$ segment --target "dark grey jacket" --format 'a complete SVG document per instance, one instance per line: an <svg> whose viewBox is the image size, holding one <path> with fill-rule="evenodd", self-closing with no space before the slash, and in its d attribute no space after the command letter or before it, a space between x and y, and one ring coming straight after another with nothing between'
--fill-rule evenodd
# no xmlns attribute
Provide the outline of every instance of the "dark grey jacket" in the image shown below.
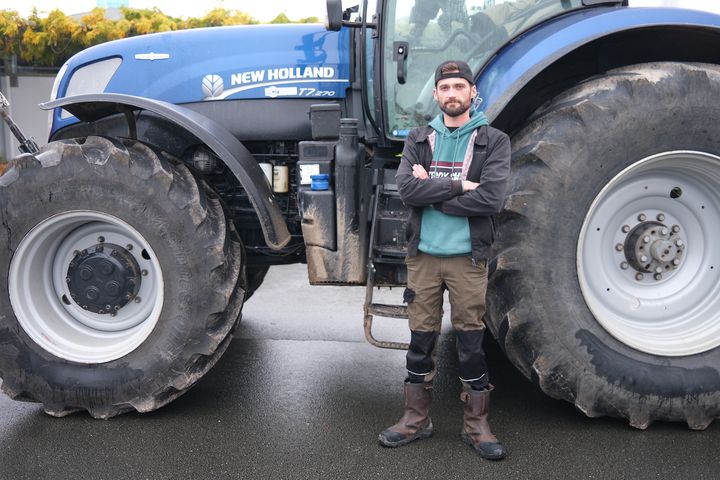
<svg viewBox="0 0 720 480"><path fill-rule="evenodd" d="M490 256L490 248L494 240L494 226L492 216L500 212L504 204L507 191L510 172L510 140L506 134L490 126L480 126L475 138L473 159L467 174L467 180L481 184L474 190L463 193L461 181L454 181L449 178L433 178L422 180L412 176L412 165L420 163L429 173L432 156L432 152L428 137L434 130L428 126L414 129L406 139L400 164L396 176L396 180L402 200L407 205L413 207L411 213L406 233L409 257L417 255L420 238L421 221L423 208L431 206L449 215L463 216L468 217L472 247L472 257L474 262L485 260Z"/></svg>

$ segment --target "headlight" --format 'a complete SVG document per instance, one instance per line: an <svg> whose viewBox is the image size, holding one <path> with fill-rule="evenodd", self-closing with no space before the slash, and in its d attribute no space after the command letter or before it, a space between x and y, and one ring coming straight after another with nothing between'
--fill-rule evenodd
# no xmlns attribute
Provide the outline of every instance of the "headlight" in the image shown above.
<svg viewBox="0 0 720 480"><path fill-rule="evenodd" d="M72 75L69 82L64 96L69 97L83 94L100 93L104 92L109 82L119 67L123 60L118 57L113 57L108 59L86 65L76 70ZM73 116L64 110L60 113L63 119ZM59 83L59 79L64 72L61 68L55 83ZM53 89L56 90L56 85Z"/></svg>

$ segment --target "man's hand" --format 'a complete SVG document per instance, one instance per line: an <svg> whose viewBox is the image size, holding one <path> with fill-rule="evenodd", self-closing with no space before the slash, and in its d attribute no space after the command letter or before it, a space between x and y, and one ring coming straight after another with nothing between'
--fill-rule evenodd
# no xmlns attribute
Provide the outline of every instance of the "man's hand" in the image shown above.
<svg viewBox="0 0 720 480"><path fill-rule="evenodd" d="M429 175L428 174L422 165L418 164L414 164L412 168L412 173L414 177L423 180L429 179Z"/></svg>
<svg viewBox="0 0 720 480"><path fill-rule="evenodd" d="M422 165L418 164L414 164L412 168L412 173L414 177L423 180L429 179L429 175ZM465 180L467 181L462 181L463 192L465 192L476 189L480 184L475 182Z"/></svg>
<svg viewBox="0 0 720 480"><path fill-rule="evenodd" d="M467 180L462 182L463 190L463 192L465 192L476 189L480 184L475 182L469 181L468 182Z"/></svg>

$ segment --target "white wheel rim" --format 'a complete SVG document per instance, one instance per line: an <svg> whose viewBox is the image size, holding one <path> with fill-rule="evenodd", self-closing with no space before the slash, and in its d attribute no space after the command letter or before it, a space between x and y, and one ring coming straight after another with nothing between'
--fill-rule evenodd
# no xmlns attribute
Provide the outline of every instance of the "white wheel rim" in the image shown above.
<svg viewBox="0 0 720 480"><path fill-rule="evenodd" d="M579 236L577 250L577 269L580 286L588 306L598 322L613 336L628 346L647 353L665 356L686 356L708 351L720 345L720 201L720 157L706 153L689 151L671 151L648 157L630 166L614 177L596 197L587 214Z"/></svg>
<svg viewBox="0 0 720 480"><path fill-rule="evenodd" d="M146 240L131 226L118 218L96 211L72 211L53 216L36 225L21 241L11 261L9 277L9 291L11 304L20 325L30 338L47 352L64 359L87 364L108 362L125 356L142 344L155 327L162 311L164 284L162 271L154 251ZM66 278L71 263L78 252L92 248L98 241L130 248L126 253L132 257L142 271L141 281L136 296L111 314L88 311L73 299Z"/></svg>

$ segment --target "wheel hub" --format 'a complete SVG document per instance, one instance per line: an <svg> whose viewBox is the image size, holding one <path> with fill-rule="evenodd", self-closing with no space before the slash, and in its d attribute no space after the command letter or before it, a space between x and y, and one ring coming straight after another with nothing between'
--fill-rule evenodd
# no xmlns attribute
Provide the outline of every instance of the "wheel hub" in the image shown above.
<svg viewBox="0 0 720 480"><path fill-rule="evenodd" d="M11 260L9 276L9 296L20 326L39 347L51 354L69 361L91 364L108 362L122 357L135 349L146 340L157 324L164 305L164 284L162 268L153 248L141 233L123 220L104 212L81 210L70 210L46 218L30 230L20 242Z"/></svg>
<svg viewBox="0 0 720 480"><path fill-rule="evenodd" d="M76 251L67 271L66 280L72 298L82 309L98 314L109 314L113 315L136 297L141 285L141 270L136 260L125 248L109 243L99 243L89 249Z"/></svg>
<svg viewBox="0 0 720 480"><path fill-rule="evenodd" d="M644 158L628 166L604 185L589 207L578 237L577 271L579 284L588 307L599 324L623 344L646 353L672 357L698 354L720 346L720 251L716 239L720 234L720 157L706 152L684 151L667 151Z"/></svg>
<svg viewBox="0 0 720 480"><path fill-rule="evenodd" d="M639 281L643 279L645 274L652 274L655 281L662 280L663 276L672 274L682 263L686 243L680 235L682 228L678 225L668 226L661 222L666 216L662 213L657 215L658 221L645 221L646 216L643 212L637 216L639 223L634 227L625 224L621 229L623 233L627 233L624 243L616 245L616 250L624 252L625 261L620 263L620 269L627 270L629 266L636 272L635 279Z"/></svg>

